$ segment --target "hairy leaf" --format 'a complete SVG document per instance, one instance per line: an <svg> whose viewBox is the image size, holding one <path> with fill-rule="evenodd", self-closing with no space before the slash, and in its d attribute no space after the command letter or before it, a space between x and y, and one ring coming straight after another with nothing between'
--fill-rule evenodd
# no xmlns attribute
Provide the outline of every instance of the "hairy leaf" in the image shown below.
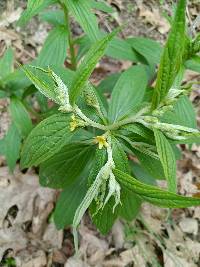
<svg viewBox="0 0 200 267"><path fill-rule="evenodd" d="M35 127L29 135L24 144L22 149L21 162L21 167L23 168L32 166L36 166L53 156L55 154L65 145L70 141L73 135L69 129L70 115L62 114L56 114L51 116L44 120Z"/></svg>
<svg viewBox="0 0 200 267"><path fill-rule="evenodd" d="M185 45L185 18L186 0L180 0L177 7L175 18L173 23L172 28L165 46L161 60L160 66L158 72L157 80L153 97L152 102L152 109L155 109L167 94L172 85L177 74L179 70L183 60L184 49Z"/></svg>
<svg viewBox="0 0 200 267"><path fill-rule="evenodd" d="M23 66L22 69L26 75L39 91L48 98L54 101L58 104L60 104L60 101L57 96L55 90L55 85L52 78L46 73L45 73L42 71L33 67L34 66Z"/></svg>
<svg viewBox="0 0 200 267"><path fill-rule="evenodd" d="M83 143L78 142L76 143L70 143L61 148L54 156L41 164L39 178L40 176L40 184L47 187L54 188L64 188L71 184L78 177L85 167L89 161L92 155L92 150L93 152L92 146L89 146Z"/></svg>
<svg viewBox="0 0 200 267"><path fill-rule="evenodd" d="M139 196L140 198L157 206L165 208L184 208L192 206L199 206L200 204L200 199L198 198L186 197L170 192L161 189L157 187L145 184L142 183L137 180L131 176L122 172L122 171L115 169L114 173L119 182L123 185L129 190L133 192Z"/></svg>
<svg viewBox="0 0 200 267"><path fill-rule="evenodd" d="M141 200L132 192L128 190L123 186L121 186L121 205L118 207L119 211L119 215L123 218L130 221L135 217L139 211L141 203ZM116 138L112 137L112 143L113 157L115 164L116 168L128 174L130 173L130 168L127 156L123 149L122 145L120 143ZM109 215L113 217L113 224L115 220L116 219L114 215Z"/></svg>
<svg viewBox="0 0 200 267"><path fill-rule="evenodd" d="M75 102L77 98L83 90L84 89L87 82L97 63L104 54L106 48L108 44L116 34L117 32L118 31L114 31L101 39L98 41L93 45L85 56L83 60L77 70L71 85L71 96L70 94L71 102L73 103Z"/></svg>
<svg viewBox="0 0 200 267"><path fill-rule="evenodd" d="M168 186L168 190L172 192L176 192L177 188L176 173L176 159L172 148L166 137L165 137L163 133L157 130L154 130L155 139L156 141L156 145L159 157L162 164L165 176L167 180Z"/></svg>

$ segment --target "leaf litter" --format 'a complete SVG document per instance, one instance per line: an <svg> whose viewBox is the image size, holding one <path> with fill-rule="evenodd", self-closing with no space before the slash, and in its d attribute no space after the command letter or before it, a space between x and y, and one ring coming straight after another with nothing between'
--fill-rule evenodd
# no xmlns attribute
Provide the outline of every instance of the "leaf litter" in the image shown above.
<svg viewBox="0 0 200 267"><path fill-rule="evenodd" d="M200 266L200 234L199 229L200 207L172 211L171 215L165 210L153 207L147 204L143 204L141 215L138 219L130 223L119 221L114 225L110 234L106 238L97 232L86 215L82 221L79 233L81 241L80 247L81 259L73 258L73 247L70 229L64 231L57 231L51 220L51 215L58 192L50 189L41 188L38 182L38 176L31 170L24 174L17 169L13 176L9 173L7 167L3 165L0 170L0 258L7 256L15 257L17 266L27 267L54 266L58 263L66 267L120 267L133 266L140 267L153 266L176 267L193 267ZM135 1L131 1L113 0L112 3L119 8L120 12L116 19L123 20L133 14L133 27L127 31L126 35L142 35L152 37L162 42L169 28L168 22L161 16L159 10L154 6L156 1ZM183 156L178 165L179 192L184 195L190 195L199 194L200 182L200 146L193 145L191 149L186 146L182 148ZM13 24L21 12L21 8L14 10L9 10L10 14L0 20L0 32L1 40L0 55L8 45L12 44L17 51L17 58L25 62L34 56L38 46L36 42L40 33L45 34L46 30L41 25L39 28L40 32L32 35L31 44L33 48L32 52L27 52L21 34L8 27ZM106 73L110 67L115 71L123 69L123 64L105 61L98 67ZM9 121L8 113L2 112L0 120L2 136L8 127ZM200 115L199 103L200 99L200 93L198 89L193 92L192 96L198 115ZM190 6L191 17L194 18L199 11L195 1L191 1ZM197 74L189 73L186 80L191 80ZM164 6L168 12L168 0ZM134 24L138 22L138 27ZM145 22L147 26L143 27Z"/></svg>

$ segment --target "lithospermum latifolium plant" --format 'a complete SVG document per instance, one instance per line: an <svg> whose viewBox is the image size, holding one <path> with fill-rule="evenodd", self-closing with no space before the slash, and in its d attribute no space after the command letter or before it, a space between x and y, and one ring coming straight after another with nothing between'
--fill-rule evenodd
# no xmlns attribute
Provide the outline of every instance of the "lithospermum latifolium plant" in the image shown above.
<svg viewBox="0 0 200 267"><path fill-rule="evenodd" d="M148 202L157 206L167 208L181 208L200 205L200 199L177 195L176 162L180 154L176 144L183 144L200 143L200 134L196 125L195 113L188 97L192 89L192 84L182 84L186 68L199 61L200 41L199 36L192 38L188 36L185 16L186 0L179 0L177 6L166 45L163 49L154 41L143 38L131 38L124 40L117 38L118 29L108 34L99 30L95 15L91 12L91 8L110 9L103 1L62 1L28 1L28 9L22 14L21 22L28 19L52 2L57 2L61 9L56 11L58 17L46 13L45 18L52 21L56 27L64 31L67 24L67 43L70 55L67 60L71 59L70 69L64 70L52 63L45 67L41 62L41 57L30 65L21 67L23 71L39 92L55 103L48 115L33 129L25 140L21 153L21 169L33 166L39 166L40 185L63 190L58 200L53 216L55 223L59 229L72 224L76 251L78 250L78 242L77 229L84 214L88 208L93 222L102 233L106 234L118 217L131 221L138 213L142 202ZM121 55L121 59L131 59L135 64L121 74L112 75L101 83L97 88L93 86L89 79L98 62L104 54L117 58L116 54ZM73 15L80 24L86 34L77 39L73 39L70 31L69 14ZM160 189L156 184L157 179L167 179L167 190ZM155 86L150 83L155 74L159 62ZM54 51L49 51L50 57L54 58ZM110 97L105 97L104 92L110 93ZM79 47L78 54L74 48ZM39 2L40 6L35 8Z"/></svg>

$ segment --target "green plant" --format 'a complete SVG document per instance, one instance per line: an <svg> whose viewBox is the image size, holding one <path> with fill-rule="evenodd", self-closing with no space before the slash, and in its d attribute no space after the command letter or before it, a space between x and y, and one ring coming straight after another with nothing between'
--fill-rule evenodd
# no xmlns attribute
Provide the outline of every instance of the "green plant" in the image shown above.
<svg viewBox="0 0 200 267"><path fill-rule="evenodd" d="M34 86L24 90L21 99L26 99L35 92L42 111L38 115L31 109L32 114L38 119L39 124L26 136L32 126L27 127L28 118L19 119L23 112L18 115L18 106L13 114L14 125L19 125L21 131L24 135L25 141L22 148L20 165L22 169L34 166L40 166L39 176L41 185L53 188L63 189L56 206L54 214L54 220L58 229L72 224L75 241L76 251L78 247L77 229L82 217L88 208L93 222L102 233L106 234L118 216L127 220L132 220L137 214L143 201L149 202L160 207L179 208L200 205L200 199L176 195L176 160L179 155L176 145L181 144L200 143L200 134L197 128L195 114L188 96L192 89L192 84L182 85L184 74L187 67L195 69L197 65L200 66L198 53L200 49L199 35L192 41L187 35L185 16L186 0L180 0L177 7L170 34L164 48L154 41L146 38L129 38L125 40L116 37L120 28L107 35L99 29L96 18L90 7L100 9L106 12L112 12L112 8L103 1L73 0L65 1L37 1L29 0L27 9L23 14L19 22L24 24L31 18L50 4L57 3L59 7L56 11L49 11L42 13L41 17L55 26L49 35L38 58L29 65L22 66L19 72L23 76L22 70ZM107 78L96 88L92 84L89 79L96 65L104 54L119 59L125 59L136 63L132 67L120 74L115 74ZM79 38L74 39L70 30L69 15L73 15L86 33ZM167 179L168 191L156 187L156 179ZM156 66L160 61L155 87L150 82L156 74ZM48 108L47 97L56 104L52 108ZM61 67L65 60L69 61L70 68ZM111 93L111 99L104 97L104 92ZM70 54L64 55L68 46ZM138 159L139 163L134 162L133 157Z"/></svg>

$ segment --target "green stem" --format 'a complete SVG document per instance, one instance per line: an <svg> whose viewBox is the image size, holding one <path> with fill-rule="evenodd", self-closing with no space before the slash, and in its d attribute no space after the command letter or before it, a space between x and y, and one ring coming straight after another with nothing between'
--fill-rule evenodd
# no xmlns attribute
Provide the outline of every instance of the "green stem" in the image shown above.
<svg viewBox="0 0 200 267"><path fill-rule="evenodd" d="M77 66L76 56L74 47L74 43L71 31L70 22L69 13L67 8L65 4L63 4L60 0L59 2L64 12L66 25L68 34L68 40L70 52L70 56L71 64L73 70L76 70Z"/></svg>

